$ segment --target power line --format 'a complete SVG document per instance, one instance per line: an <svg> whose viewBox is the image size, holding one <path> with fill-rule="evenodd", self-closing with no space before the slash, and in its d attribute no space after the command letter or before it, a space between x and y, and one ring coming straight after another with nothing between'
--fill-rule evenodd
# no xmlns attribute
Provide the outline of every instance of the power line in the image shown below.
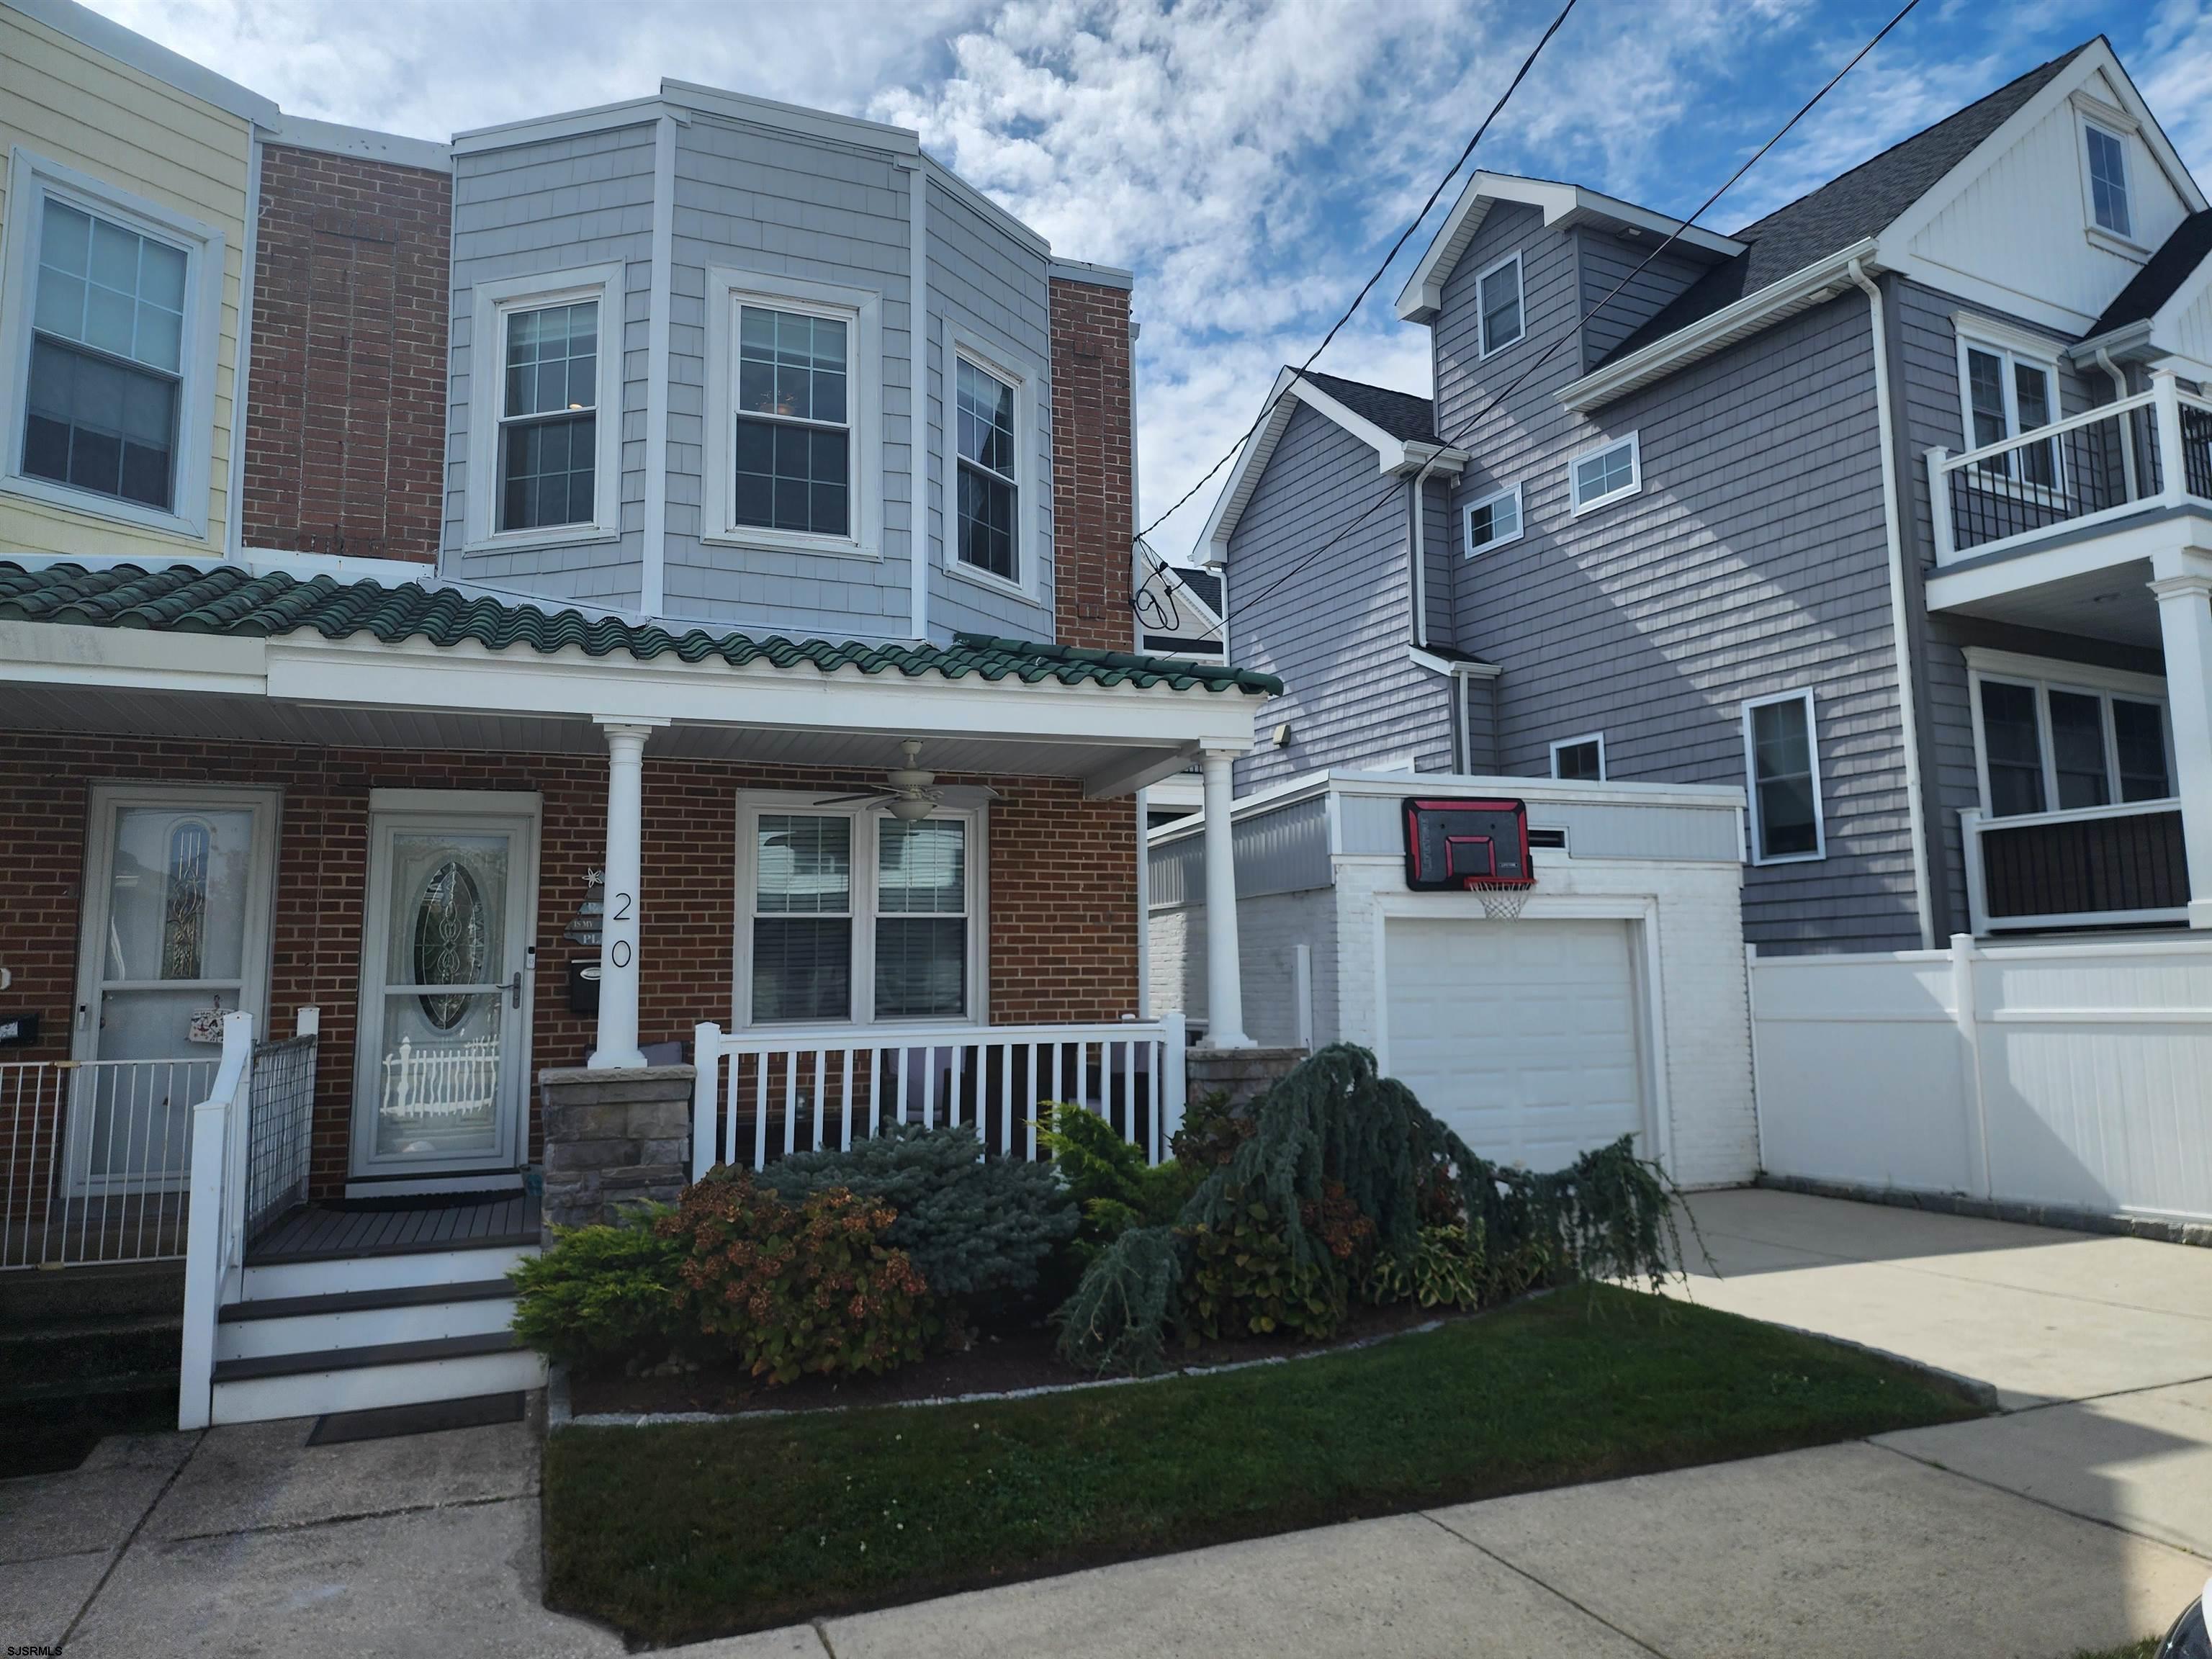
<svg viewBox="0 0 2212 1659"><path fill-rule="evenodd" d="M1532 68L1536 58L1573 9L1577 0L1568 0L1534 45L1447 173L1441 178L1414 218L1404 228L1383 259L1300 368L1299 373L1310 368L1355 313L1474 152L1477 145ZM1243 447L1267 417L1264 409L1250 427L1174 504L1137 533L1137 540L1146 537L1200 492Z"/></svg>
<svg viewBox="0 0 2212 1659"><path fill-rule="evenodd" d="M1579 316L1573 328L1564 331L1534 362L1470 418L1462 429L1462 435L1471 435L1476 424L1516 390L1562 345L1681 235L1793 128L1921 2L1906 0L1906 3L1693 212L1603 297ZM1395 481L1379 498L1336 536L1297 562L1273 582L1243 604L1257 604L1268 598L1341 542L1398 492ZM1203 638L1222 630L1225 619L1196 637ZM1227 598L1224 572L1224 604Z"/></svg>

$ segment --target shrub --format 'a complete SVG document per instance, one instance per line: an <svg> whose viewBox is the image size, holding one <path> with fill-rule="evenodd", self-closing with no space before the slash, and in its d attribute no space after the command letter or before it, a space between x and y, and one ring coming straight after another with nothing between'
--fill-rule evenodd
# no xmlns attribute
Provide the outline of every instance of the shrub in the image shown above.
<svg viewBox="0 0 2212 1659"><path fill-rule="evenodd" d="M1345 1274L1326 1254L1302 1262L1295 1257L1280 1220L1262 1200L1239 1196L1224 1222L1189 1230L1191 1260L1184 1301L1188 1338L1282 1334L1320 1341L1334 1334L1342 1322L1348 1300Z"/></svg>
<svg viewBox="0 0 2212 1659"><path fill-rule="evenodd" d="M1124 1232L1133 1228L1162 1225L1173 1222L1201 1173L1177 1162L1151 1165L1142 1151L1125 1139L1103 1116L1077 1103L1051 1104L1039 1133L1040 1145L1050 1152L1058 1182L1080 1213L1080 1224L1073 1237L1078 1260L1087 1263Z"/></svg>
<svg viewBox="0 0 2212 1659"><path fill-rule="evenodd" d="M1061 1328L1058 1350L1069 1362L1099 1372L1112 1370L1142 1376L1156 1369L1163 1359L1165 1335L1182 1276L1179 1243L1174 1230L1165 1225L1128 1228L1100 1249L1068 1299L1053 1316Z"/></svg>
<svg viewBox="0 0 2212 1659"><path fill-rule="evenodd" d="M922 1357L936 1326L925 1281L905 1253L884 1242L895 1218L891 1209L835 1188L811 1193L796 1205L741 1176L699 1182L687 1190L678 1211L657 1224L688 1253L680 1270L678 1299L707 1335L722 1340L753 1375L786 1384L807 1373L884 1372Z"/></svg>
<svg viewBox="0 0 2212 1659"><path fill-rule="evenodd" d="M1047 1166L1018 1159L987 1158L972 1125L933 1127L896 1123L846 1151L829 1149L786 1158L753 1179L792 1203L830 1188L843 1188L870 1205L896 1212L884 1243L905 1253L934 1295L952 1298L1024 1294L1036 1285L1042 1264L1078 1230L1077 1207Z"/></svg>
<svg viewBox="0 0 2212 1659"><path fill-rule="evenodd" d="M1364 1279L1360 1288L1366 1299L1380 1306L1407 1300L1424 1309L1447 1307L1471 1310L1493 1299L1487 1261L1481 1245L1463 1223L1421 1227L1414 1249L1404 1255L1378 1252Z"/></svg>
<svg viewBox="0 0 2212 1659"><path fill-rule="evenodd" d="M1255 1131L1255 1122L1249 1103L1243 1109L1232 1107L1226 1093L1216 1089L1187 1109L1183 1122L1170 1138L1170 1152L1178 1164L1196 1167L1201 1173L1224 1164Z"/></svg>
<svg viewBox="0 0 2212 1659"><path fill-rule="evenodd" d="M667 1206L646 1208L623 1223L557 1231L554 1246L509 1271L517 1290L513 1328L526 1344L556 1360L582 1365L618 1359L657 1362L680 1338L686 1325L678 1299L683 1246L655 1231L655 1222L669 1212Z"/></svg>

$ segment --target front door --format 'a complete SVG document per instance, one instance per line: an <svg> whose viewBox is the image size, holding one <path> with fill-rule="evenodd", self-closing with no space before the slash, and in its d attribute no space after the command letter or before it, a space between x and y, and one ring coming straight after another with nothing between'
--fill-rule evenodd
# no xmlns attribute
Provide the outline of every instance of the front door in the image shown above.
<svg viewBox="0 0 2212 1659"><path fill-rule="evenodd" d="M191 1109L210 1091L220 1060L222 1014L242 1009L255 1015L257 1036L264 1031L275 840L281 799L275 791L101 785L92 791L69 1097L68 1188L77 1197L180 1187L186 1175Z"/></svg>
<svg viewBox="0 0 2212 1659"><path fill-rule="evenodd" d="M528 1066L528 967L535 904L536 813L520 809L450 810L410 806L373 812L351 1164L356 1178L513 1170L524 1161L526 1080Z"/></svg>

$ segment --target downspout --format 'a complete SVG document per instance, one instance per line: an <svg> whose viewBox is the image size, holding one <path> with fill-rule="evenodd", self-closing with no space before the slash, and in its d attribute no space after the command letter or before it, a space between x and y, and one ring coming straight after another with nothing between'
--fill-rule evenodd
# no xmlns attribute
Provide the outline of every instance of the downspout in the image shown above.
<svg viewBox="0 0 2212 1659"><path fill-rule="evenodd" d="M246 197L234 368L234 392L227 462L225 556L234 558L242 556L244 547L243 510L247 423L250 407L250 372L253 330L254 283L265 130L256 125L250 125Z"/></svg>
<svg viewBox="0 0 2212 1659"><path fill-rule="evenodd" d="M1428 643L1425 535L1425 488L1426 480L1437 465L1437 458L1433 455L1424 465L1413 479L1410 494L1413 521L1411 535L1415 644L1425 650Z"/></svg>
<svg viewBox="0 0 2212 1659"><path fill-rule="evenodd" d="M1923 950L1936 948L1926 839L1926 817L1919 750L1916 688L1911 664L1900 498L1892 436L1893 416L1887 364L1887 339L1884 303L1877 284L1864 273L1861 258L1854 257L1846 266L1850 280L1866 294L1869 301L1894 654L1899 696L1899 716L1908 807L1916 913Z"/></svg>
<svg viewBox="0 0 2212 1659"><path fill-rule="evenodd" d="M677 121L665 112L656 120L646 404L646 498L643 505L640 612L647 622L661 615L665 608L665 543L667 515L669 395L676 137Z"/></svg>
<svg viewBox="0 0 2212 1659"><path fill-rule="evenodd" d="M928 298L927 192L927 161L918 155L911 164L902 164L909 175L909 295L908 300L909 454L913 459L914 523L909 533L910 633L916 642L926 642L928 635L930 562L930 465L932 452L928 439L927 368ZM945 509L948 520L952 511L951 476L946 474Z"/></svg>
<svg viewBox="0 0 2212 1659"><path fill-rule="evenodd" d="M2130 501L2136 498L2136 470L2133 439L2133 424L2131 417L2123 415L2117 422L2120 441L2124 489ZM2108 346L2099 345L2094 357L2112 381L2115 401L2124 401L2129 395L2126 374L2112 358Z"/></svg>

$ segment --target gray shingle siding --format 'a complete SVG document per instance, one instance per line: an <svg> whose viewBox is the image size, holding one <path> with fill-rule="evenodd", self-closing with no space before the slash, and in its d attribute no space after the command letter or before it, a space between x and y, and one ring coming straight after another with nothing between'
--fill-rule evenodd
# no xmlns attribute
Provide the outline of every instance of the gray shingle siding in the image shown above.
<svg viewBox="0 0 2212 1659"><path fill-rule="evenodd" d="M1583 330L1581 358L1586 370L1593 368L1636 330L1688 288L1710 262L1679 255L1672 250L1658 254L1644 270L1638 269L1650 254L1655 238L1631 240L1588 226L1576 229L1581 310L1590 318ZM1617 295L1613 289L1626 280Z"/></svg>
<svg viewBox="0 0 2212 1659"><path fill-rule="evenodd" d="M1747 937L1775 950L1899 948L1918 943L1890 621L1879 446L1867 303L1856 295L1824 306L1583 418L1563 409L1553 394L1580 373L1580 352L1563 349L1469 432L1469 418L1573 322L1586 283L1571 233L1541 233L1534 210L1494 210L1445 288L1435 331L1439 428L1474 456L1455 505L1520 479L1527 526L1521 541L1480 555L1462 574L1456 646L1498 664L1496 763L1505 774L1545 775L1551 741L1602 730L1612 776L1622 780L1743 784L1742 701L1809 685L1815 693L1828 857L1820 861L1747 869L1743 902ZM1528 341L1480 362L1474 347L1474 273L1517 242L1522 254ZM1568 503L1568 461L1576 453L1632 431L1640 434L1641 493L1576 519Z"/></svg>
<svg viewBox="0 0 2212 1659"><path fill-rule="evenodd" d="M1267 722L1289 724L1291 740L1281 750L1267 744L1237 763L1237 788L1243 794L1322 767L1359 765L1412 751L1419 770L1441 772L1451 766L1450 713L1445 681L1414 665L1406 653L1413 639L1406 485L1383 477L1376 452L1303 404L1291 415L1230 542L1228 567L1231 655L1239 665L1279 675L1287 689L1269 708ZM1312 556L1354 523L1344 540L1317 558ZM1387 489L1393 498L1367 514Z"/></svg>

